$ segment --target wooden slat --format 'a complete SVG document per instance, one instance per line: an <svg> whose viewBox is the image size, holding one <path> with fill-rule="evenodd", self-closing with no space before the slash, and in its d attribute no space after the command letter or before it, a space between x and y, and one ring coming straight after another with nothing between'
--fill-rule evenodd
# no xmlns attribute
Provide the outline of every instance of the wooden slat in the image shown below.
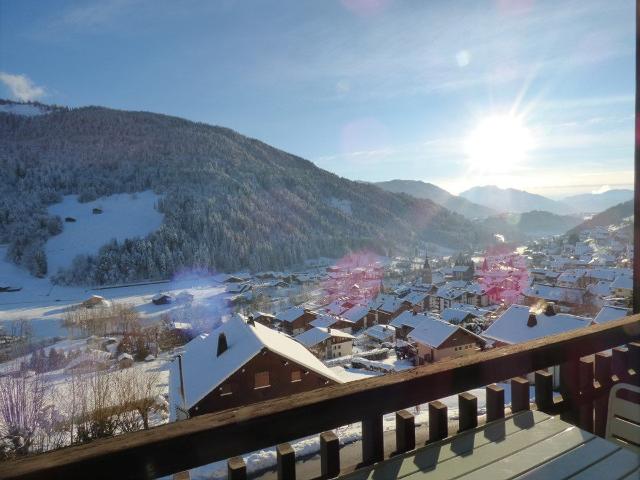
<svg viewBox="0 0 640 480"><path fill-rule="evenodd" d="M540 370L535 372L535 398L537 409L544 411L549 411L553 405L553 375L545 370Z"/></svg>
<svg viewBox="0 0 640 480"><path fill-rule="evenodd" d="M228 474L227 476L228 480L247 480L247 468L245 463L242 457L234 457L229 459L227 463L227 468Z"/></svg>
<svg viewBox="0 0 640 480"><path fill-rule="evenodd" d="M504 418L505 411L504 388L495 384L493 384L486 387L486 421L489 422Z"/></svg>
<svg viewBox="0 0 640 480"><path fill-rule="evenodd" d="M370 417L362 420L362 464L367 465L383 460L384 454L383 419L381 415Z"/></svg>
<svg viewBox="0 0 640 480"><path fill-rule="evenodd" d="M88 470L95 478L119 478L127 475L142 478L157 477L225 459L348 424L359 422L362 418L389 413L544 368L640 339L640 316L630 316L622 319L516 345L493 349L396 373L329 387L194 418L151 429L62 449L44 454L0 463L0 478L84 478Z"/></svg>
<svg viewBox="0 0 640 480"><path fill-rule="evenodd" d="M593 391L594 371L594 362L591 358L579 359L579 371L578 375L579 381L579 387L580 393L586 396L591 395ZM578 424L582 429L593 433L593 401L589 401L581 404L578 408Z"/></svg>
<svg viewBox="0 0 640 480"><path fill-rule="evenodd" d="M529 383L527 379L522 377L516 377L511 380L511 408L512 412L516 412L530 409L529 388Z"/></svg>
<svg viewBox="0 0 640 480"><path fill-rule="evenodd" d="M627 381L629 375L628 368L629 370L628 359L628 347L617 347L612 350L612 373L618 377L619 381L623 382Z"/></svg>
<svg viewBox="0 0 640 480"><path fill-rule="evenodd" d="M324 479L335 478L340 472L340 463L339 440L336 434L331 431L323 432L320 436L321 477Z"/></svg>
<svg viewBox="0 0 640 480"><path fill-rule="evenodd" d="M595 379L599 384L603 390L602 394L594 402L594 433L599 436L605 437L608 406L608 392L612 384L611 373L611 352L600 352L595 355Z"/></svg>
<svg viewBox="0 0 640 480"><path fill-rule="evenodd" d="M468 392L464 392L458 395L459 415L459 431L465 431L477 427L478 423L478 416L477 397L476 397Z"/></svg>
<svg viewBox="0 0 640 480"><path fill-rule="evenodd" d="M640 342L631 342L627 345L628 349L628 356L629 368L633 369L640 376Z"/></svg>
<svg viewBox="0 0 640 480"><path fill-rule="evenodd" d="M395 417L396 421L396 453L403 453L415 449L415 416L406 410L402 410L397 412Z"/></svg>
<svg viewBox="0 0 640 480"><path fill-rule="evenodd" d="M640 456L628 450L622 448L611 455L592 465L587 469L571 478L571 480L617 480L625 477L640 466Z"/></svg>
<svg viewBox="0 0 640 480"><path fill-rule="evenodd" d="M430 445L404 455L396 457L370 468L360 470L343 478L351 480L376 480L397 478L414 473L421 469L426 469L438 463L444 462L459 455L469 455L477 449L491 443L505 443L516 433L533 429L535 425L547 422L551 420L549 416L541 412L533 411L523 411L500 422L495 422Z"/></svg>
<svg viewBox="0 0 640 480"><path fill-rule="evenodd" d="M429 429L428 441L433 442L448 437L448 416L447 414L448 410L446 405L439 401L434 401L429 403L429 424L428 431Z"/></svg>
<svg viewBox="0 0 640 480"><path fill-rule="evenodd" d="M575 427L563 431L556 435L510 455L498 461L459 478L466 480L505 480L513 478L535 468L539 468L548 462L587 443L596 438L596 437ZM551 475L547 478L559 478Z"/></svg>
<svg viewBox="0 0 640 480"><path fill-rule="evenodd" d="M277 476L278 480L295 480L296 476L295 463L295 452L289 443L284 443L276 446L277 458Z"/></svg>

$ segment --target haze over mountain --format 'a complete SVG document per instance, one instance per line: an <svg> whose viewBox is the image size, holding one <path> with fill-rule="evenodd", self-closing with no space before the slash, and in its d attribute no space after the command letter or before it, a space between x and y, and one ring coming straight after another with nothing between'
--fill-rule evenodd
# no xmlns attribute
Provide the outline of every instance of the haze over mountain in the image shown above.
<svg viewBox="0 0 640 480"><path fill-rule="evenodd" d="M405 193L413 196L417 198L427 199L445 207L450 210L471 219L476 218L483 218L497 214L496 210L487 207L476 203L471 202L464 198L453 195L447 191L433 184L416 180L405 180L396 179L388 181L378 182L374 184L388 191L396 193Z"/></svg>
<svg viewBox="0 0 640 480"><path fill-rule="evenodd" d="M562 199L562 203L569 205L574 211L592 213L601 212L611 207L629 200L633 199L634 194L633 190L625 189L613 189L600 193L589 193L571 196Z"/></svg>
<svg viewBox="0 0 640 480"><path fill-rule="evenodd" d="M619 224L625 219L634 215L634 200L629 200L629 201L616 205L600 213L595 215L591 218L571 229L569 233L577 233L583 230L600 226L605 227L615 224Z"/></svg>
<svg viewBox="0 0 640 480"><path fill-rule="evenodd" d="M461 193L460 196L468 200L485 206L500 212L522 213L536 210L541 211L545 211L560 215L574 213L571 207L561 202L550 199L541 195L531 193L521 190L509 188L505 189L490 185L474 187Z"/></svg>
<svg viewBox="0 0 640 480"><path fill-rule="evenodd" d="M165 216L160 228L143 239L107 243L96 256L77 257L71 268L57 279L67 283L110 283L150 278L165 278L179 271L195 268L220 271L280 269L320 256L335 257L364 248L386 253L427 241L459 249L483 245L493 240L490 231L428 200L390 193L370 184L350 181L316 167L313 163L227 129L154 113L122 111L99 107L52 109L50 113L31 116L5 112L26 107L6 107L0 114L0 170L4 173L0 179L0 243L9 243L8 257L38 275L47 275L44 243L64 227L64 222L48 215L47 206L61 201L63 195L78 194L81 201L90 201L102 196L151 190L162 196L156 208Z"/></svg>

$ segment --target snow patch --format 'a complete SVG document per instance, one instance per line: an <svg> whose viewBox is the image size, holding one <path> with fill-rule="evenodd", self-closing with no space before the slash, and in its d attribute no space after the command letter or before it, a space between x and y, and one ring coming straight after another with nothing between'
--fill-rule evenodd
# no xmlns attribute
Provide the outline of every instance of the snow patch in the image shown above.
<svg viewBox="0 0 640 480"><path fill-rule="evenodd" d="M63 222L63 233L50 238L46 243L45 250L47 257L49 275L55 275L61 269L70 267L74 258L79 254L91 255L96 254L103 245L113 239L121 242L128 238L143 237L159 228L163 220L163 215L154 208L159 196L150 191L146 191L134 194L116 194L85 203L79 203L77 195L64 196L63 202L49 206L49 215L59 215Z"/></svg>

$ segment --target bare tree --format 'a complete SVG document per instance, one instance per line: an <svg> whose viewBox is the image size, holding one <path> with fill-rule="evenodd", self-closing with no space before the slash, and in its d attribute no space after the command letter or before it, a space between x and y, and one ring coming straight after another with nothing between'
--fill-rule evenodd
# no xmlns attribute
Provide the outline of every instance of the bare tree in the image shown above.
<svg viewBox="0 0 640 480"><path fill-rule="evenodd" d="M0 377L0 436L10 448L9 455L24 455L31 451L35 438L36 432L43 421L44 417L45 397L47 388L41 376L37 375L28 377L21 375L8 375Z"/></svg>

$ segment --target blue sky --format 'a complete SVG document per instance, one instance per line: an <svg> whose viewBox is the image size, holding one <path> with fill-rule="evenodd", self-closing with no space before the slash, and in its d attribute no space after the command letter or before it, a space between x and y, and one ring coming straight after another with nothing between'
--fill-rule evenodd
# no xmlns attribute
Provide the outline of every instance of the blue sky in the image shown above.
<svg viewBox="0 0 640 480"><path fill-rule="evenodd" d="M198 1L140 0L60 1L0 0L0 96L73 106L98 105L131 110L150 110L228 127L314 161L317 165L347 178L371 181L399 178L431 181L456 193L478 183L510 186L553 196L630 186L633 181L634 3L629 0L587 1L494 1L292 0ZM531 140L519 160L505 164L470 162L469 139L484 119L497 115L516 118ZM501 130L491 137L496 141L507 134Z"/></svg>

